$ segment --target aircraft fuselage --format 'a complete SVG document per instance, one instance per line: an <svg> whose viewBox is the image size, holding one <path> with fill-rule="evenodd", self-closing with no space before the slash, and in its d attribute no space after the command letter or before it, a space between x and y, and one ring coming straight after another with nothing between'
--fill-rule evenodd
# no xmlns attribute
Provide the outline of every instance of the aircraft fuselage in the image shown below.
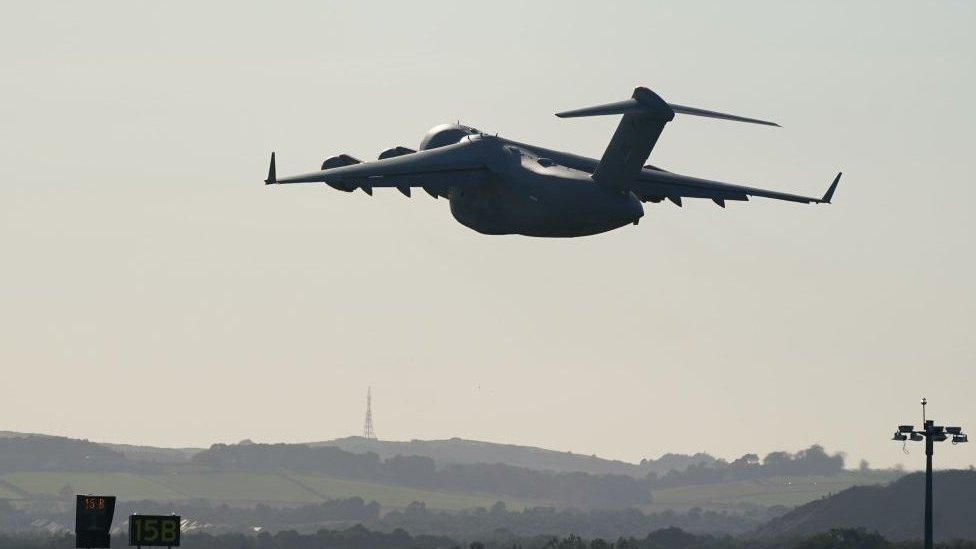
<svg viewBox="0 0 976 549"><path fill-rule="evenodd" d="M517 234L540 237L573 237L597 234L637 222L644 214L641 202L632 193L612 190L597 184L588 172L567 167L520 144L499 138L473 136L468 138L485 140L483 146L493 149L490 153L494 160L492 173L471 184L450 186L447 193L452 214L461 224L484 234Z"/></svg>

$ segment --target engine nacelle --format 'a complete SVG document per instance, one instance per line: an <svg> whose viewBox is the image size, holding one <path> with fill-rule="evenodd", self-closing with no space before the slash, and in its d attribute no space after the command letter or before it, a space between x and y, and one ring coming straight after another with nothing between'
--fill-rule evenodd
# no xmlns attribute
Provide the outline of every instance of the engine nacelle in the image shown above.
<svg viewBox="0 0 976 549"><path fill-rule="evenodd" d="M361 161L355 158L345 154L340 154L340 155L329 157L321 164L321 170L323 170L345 166L357 164L361 163ZM351 192L357 189L355 185L331 183L325 182L331 187L335 189L347 192Z"/></svg>
<svg viewBox="0 0 976 549"><path fill-rule="evenodd" d="M417 151L401 146L397 146L392 148L384 150L379 154L378 159L382 160L383 159L392 158L402 156L409 154L415 153Z"/></svg>

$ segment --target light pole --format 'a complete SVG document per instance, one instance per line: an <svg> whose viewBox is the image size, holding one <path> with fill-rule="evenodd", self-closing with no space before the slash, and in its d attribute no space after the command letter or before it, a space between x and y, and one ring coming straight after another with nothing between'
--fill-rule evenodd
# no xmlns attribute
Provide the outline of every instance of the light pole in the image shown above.
<svg viewBox="0 0 976 549"><path fill-rule="evenodd" d="M932 516L932 459L934 442L943 442L951 435L951 442L955 444L968 442L968 436L962 433L962 427L947 427L934 425L934 421L926 419L926 399L922 398L921 402L922 410L922 419L923 425L922 430L915 430L914 425L899 425L893 436L892 440L905 442L909 440L914 441L925 441L926 455L924 530L924 549L932 549L933 545Z"/></svg>

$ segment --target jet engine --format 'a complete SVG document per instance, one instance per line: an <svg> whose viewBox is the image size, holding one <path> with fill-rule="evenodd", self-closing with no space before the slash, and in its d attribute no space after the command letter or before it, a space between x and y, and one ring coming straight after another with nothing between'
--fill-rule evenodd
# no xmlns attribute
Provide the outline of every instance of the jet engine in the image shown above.
<svg viewBox="0 0 976 549"><path fill-rule="evenodd" d="M401 146L397 146L392 148L384 150L379 154L378 158L381 159L392 158L414 153L415 151L406 147Z"/></svg>
<svg viewBox="0 0 976 549"><path fill-rule="evenodd" d="M361 163L361 161L355 158L345 154L340 154L340 155L329 157L322 163L321 168L323 170L339 167L357 164ZM355 185L325 182L325 183L335 189L347 192L351 192L357 189Z"/></svg>
<svg viewBox="0 0 976 549"><path fill-rule="evenodd" d="M392 148L384 150L379 154L378 159L382 160L389 158L393 158L414 153L417 151L401 146L397 146ZM397 188L404 196L409 197L411 196L410 186L397 186Z"/></svg>

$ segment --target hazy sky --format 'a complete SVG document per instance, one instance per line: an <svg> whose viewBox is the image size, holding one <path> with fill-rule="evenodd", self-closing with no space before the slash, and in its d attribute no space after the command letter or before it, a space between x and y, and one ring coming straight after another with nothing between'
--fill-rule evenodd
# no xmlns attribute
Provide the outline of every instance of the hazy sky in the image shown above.
<svg viewBox="0 0 976 549"><path fill-rule="evenodd" d="M725 457L821 444L876 465L921 465L922 447L905 456L889 435L897 423L919 420L918 399L927 395L936 418L976 429L976 382L973 137L976 132L976 5L971 2L428 2L156 3L128 2L19 2L6 7L0 30L3 75L0 130L0 363L3 370L0 428L135 443L206 446L215 441L306 441L361 433L366 386L373 385L375 431L387 439L459 437L535 445L629 460L703 450ZM641 225L583 239L555 240L480 235L453 221L446 201L380 189L373 198L314 185L263 187L269 152L277 149L279 175L315 170L325 157L344 152L367 160L392 145L415 147L429 126L456 120L511 138L599 157L618 120L612 117L560 121L552 112L627 98L636 85L646 85L673 102L777 120L781 129L678 116L666 129L650 161L687 174L819 196L839 169L846 175L830 207L757 200L720 209L709 201L648 205ZM936 464L962 466L976 462L976 447L945 445Z"/></svg>

